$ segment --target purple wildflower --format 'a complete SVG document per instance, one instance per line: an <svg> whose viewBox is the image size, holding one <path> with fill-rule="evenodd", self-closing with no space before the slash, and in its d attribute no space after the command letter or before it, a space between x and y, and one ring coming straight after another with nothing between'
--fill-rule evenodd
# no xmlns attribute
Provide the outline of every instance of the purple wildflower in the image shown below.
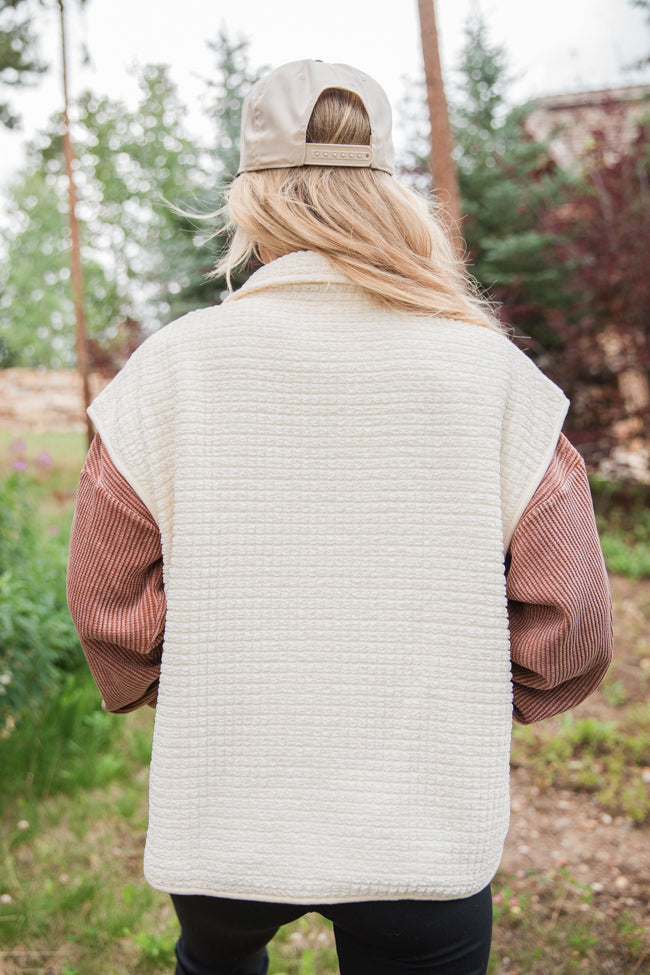
<svg viewBox="0 0 650 975"><path fill-rule="evenodd" d="M25 440L21 438L16 438L10 443L9 448L10 453L18 456L22 456L25 452L27 448L27 445Z"/></svg>

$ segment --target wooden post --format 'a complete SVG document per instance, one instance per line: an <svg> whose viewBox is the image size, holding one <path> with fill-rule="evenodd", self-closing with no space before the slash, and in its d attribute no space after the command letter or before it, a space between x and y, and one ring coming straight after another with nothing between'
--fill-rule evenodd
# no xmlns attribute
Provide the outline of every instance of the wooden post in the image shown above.
<svg viewBox="0 0 650 975"><path fill-rule="evenodd" d="M441 68L434 0L418 0L422 44L431 132L431 151L430 160L434 189L440 201L447 211L449 220L449 227L456 242L458 253L462 257L463 245L460 228L461 215L457 171L453 155L453 144Z"/></svg>
<svg viewBox="0 0 650 975"><path fill-rule="evenodd" d="M64 123L63 144L64 156L69 188L69 203L70 257L71 283L75 313L77 362L82 382L83 401L88 443L89 447L94 434L93 426L87 411L90 401L90 394L88 370L88 361L83 293L83 279L78 226L76 211L77 198L73 167L74 153L70 132L64 5L64 0L58 0L60 15L64 109L63 115Z"/></svg>

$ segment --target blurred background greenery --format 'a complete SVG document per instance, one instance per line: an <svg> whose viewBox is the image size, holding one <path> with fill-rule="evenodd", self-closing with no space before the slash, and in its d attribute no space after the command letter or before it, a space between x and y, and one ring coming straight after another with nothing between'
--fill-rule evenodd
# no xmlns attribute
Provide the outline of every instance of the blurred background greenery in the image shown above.
<svg viewBox="0 0 650 975"><path fill-rule="evenodd" d="M557 152L566 118L555 103L512 105L506 59L478 14L469 21L455 84L448 94L455 139L468 263L480 286L494 296L519 343L573 399L566 430L587 461L606 560L611 572L641 580L650 578L649 442L650 282L647 259L650 229L650 90L614 91L589 103L594 121L565 157ZM83 432L15 432L0 429L0 751L4 881L0 886L0 935L8 946L67 943L67 953L57 968L39 968L38 951L22 969L68 973L169 970L175 927L167 904L140 882L116 875L95 861L125 850L130 872L139 873L140 845L132 852L123 823L142 837L146 821L146 774L151 734L150 712L117 719L102 712L65 605L65 566L75 488L86 448ZM73 107L86 313L92 370L110 376L148 334L191 309L223 300L226 282L207 278L226 241L218 236L205 243L215 224L179 212L214 213L237 167L239 115L243 98L264 67L251 65L248 44L223 31L209 44L214 60L214 74L206 80L206 125L202 141L187 134L185 106L165 64L140 68L140 101L135 109L87 90ZM68 192L63 156L61 119L58 115L29 144L25 164L12 182L0 243L0 381L3 369L72 369L75 365L74 313L69 270ZM274 950L272 971L308 974L336 970L330 929L314 923L284 932ZM411 85L398 122L408 133L399 161L399 178L424 191L431 190L426 139L428 127L423 85ZM38 69L29 22L19 29L1 18L20 9L22 0L0 4L0 72L9 67L18 80ZM640 769L647 755L647 712L624 730ZM561 743L575 763L586 729L568 725ZM632 954L638 933L630 924L610 941ZM517 754L530 764L543 746L520 735ZM13 124L10 99L0 105L0 124ZM635 819L645 821L649 809L635 795ZM41 873L59 870L59 880L40 883ZM102 820L102 837L91 831L93 816ZM608 734L620 754L620 730ZM552 121L549 129L532 123L542 116Z"/></svg>

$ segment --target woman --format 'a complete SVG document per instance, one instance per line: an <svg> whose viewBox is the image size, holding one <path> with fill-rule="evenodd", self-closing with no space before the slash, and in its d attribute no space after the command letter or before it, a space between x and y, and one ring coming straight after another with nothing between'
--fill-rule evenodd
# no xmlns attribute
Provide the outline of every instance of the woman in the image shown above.
<svg viewBox="0 0 650 975"><path fill-rule="evenodd" d="M476 297L440 226L423 201L394 181L390 105L376 81L348 66L306 61L282 66L252 88L243 109L240 170L227 200L235 235L220 272L246 263L254 252L266 264L220 306L191 313L148 339L90 408L98 432L82 472L71 545L68 603L106 708L121 713L146 704L156 707L145 874L152 886L171 893L182 929L177 948L177 975L264 973L266 945L279 926L313 909L333 920L341 973L480 973L486 971L491 935L490 882L499 864L508 823L508 760L512 718L532 722L577 704L601 681L612 655L611 604L583 463L561 432L568 401L510 341L487 304Z"/></svg>

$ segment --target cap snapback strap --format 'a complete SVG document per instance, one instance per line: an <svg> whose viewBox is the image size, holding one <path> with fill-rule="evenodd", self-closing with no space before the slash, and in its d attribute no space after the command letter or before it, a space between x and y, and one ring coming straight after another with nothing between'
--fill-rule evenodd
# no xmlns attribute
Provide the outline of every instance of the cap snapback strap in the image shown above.
<svg viewBox="0 0 650 975"><path fill-rule="evenodd" d="M304 165L371 167L373 159L373 151L371 146L306 143Z"/></svg>

